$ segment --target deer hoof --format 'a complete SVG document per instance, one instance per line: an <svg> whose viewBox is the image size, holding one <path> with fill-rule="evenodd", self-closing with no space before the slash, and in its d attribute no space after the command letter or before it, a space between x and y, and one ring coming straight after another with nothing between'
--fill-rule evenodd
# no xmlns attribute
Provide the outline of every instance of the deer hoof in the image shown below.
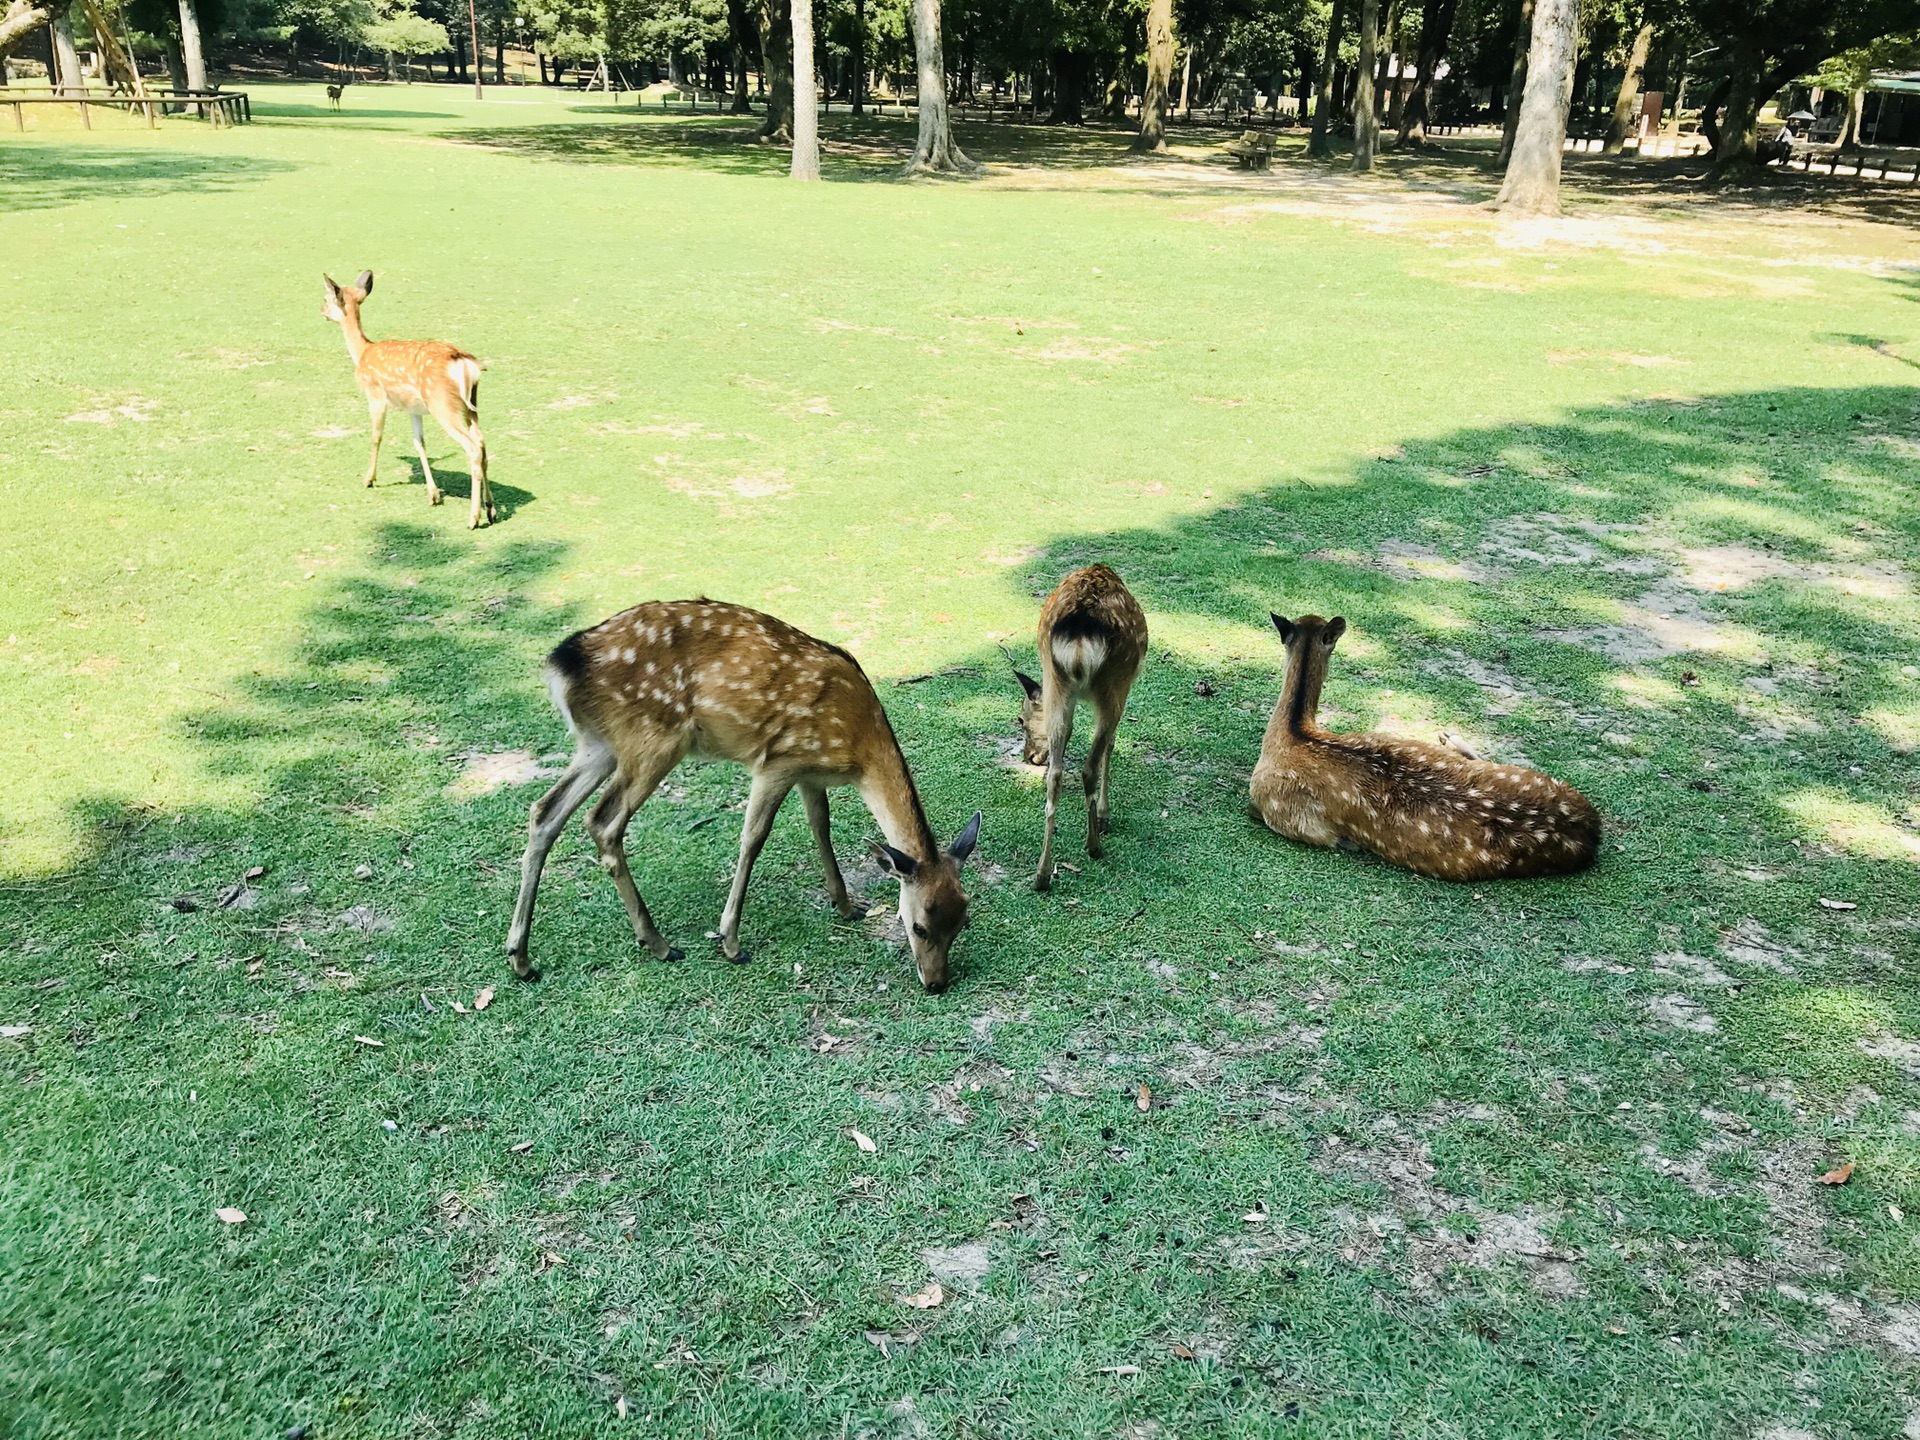
<svg viewBox="0 0 1920 1440"><path fill-rule="evenodd" d="M1036 892L1043 893L1049 892L1051 887L1051 875L1044 872L1036 876L1032 886Z"/></svg>
<svg viewBox="0 0 1920 1440"><path fill-rule="evenodd" d="M663 962L675 962L684 959L684 953L678 946L669 946L664 953L656 957Z"/></svg>
<svg viewBox="0 0 1920 1440"><path fill-rule="evenodd" d="M723 948L723 954L729 962L738 965L744 965L751 961L751 951L742 948L728 955Z"/></svg>
<svg viewBox="0 0 1920 1440"><path fill-rule="evenodd" d="M530 983L537 983L541 978L541 972L530 964L524 957L515 957L513 967L514 973L517 979Z"/></svg>

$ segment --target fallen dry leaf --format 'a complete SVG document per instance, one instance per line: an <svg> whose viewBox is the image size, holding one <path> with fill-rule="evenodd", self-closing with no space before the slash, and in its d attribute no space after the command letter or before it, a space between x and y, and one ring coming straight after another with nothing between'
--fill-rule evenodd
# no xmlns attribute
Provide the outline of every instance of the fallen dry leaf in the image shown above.
<svg viewBox="0 0 1920 1440"><path fill-rule="evenodd" d="M1265 1224L1270 1217L1262 1201L1253 1209L1241 1216L1243 1223L1252 1226Z"/></svg>
<svg viewBox="0 0 1920 1440"><path fill-rule="evenodd" d="M629 1417L630 1409L628 1401L624 1395L617 1398L615 1406L617 1418L624 1420Z"/></svg>
<svg viewBox="0 0 1920 1440"><path fill-rule="evenodd" d="M384 1048L384 1042L373 1038L357 1034L354 1038L359 1045L375 1048Z"/></svg>
<svg viewBox="0 0 1920 1440"><path fill-rule="evenodd" d="M1169 1346L1170 1351L1175 1357L1183 1360L1192 1361L1197 1358L1194 1351L1183 1343L1175 1342Z"/></svg>
<svg viewBox="0 0 1920 1440"><path fill-rule="evenodd" d="M945 1298L944 1290L937 1281L932 1281L915 1293L899 1298L897 1303L917 1309L926 1310L935 1308L942 1304Z"/></svg>
<svg viewBox="0 0 1920 1440"><path fill-rule="evenodd" d="M1820 1184L1831 1186L1839 1186L1847 1184L1854 1172L1855 1168L1854 1162L1848 1161L1821 1176L1819 1180Z"/></svg>
<svg viewBox="0 0 1920 1440"><path fill-rule="evenodd" d="M450 1006L456 1013L463 1014L468 1013L467 1007L459 1001L451 1001Z"/></svg>
<svg viewBox="0 0 1920 1440"><path fill-rule="evenodd" d="M491 1004L495 993L493 987L485 987L476 994L472 1003L474 1011L483 1011Z"/></svg>
<svg viewBox="0 0 1920 1440"><path fill-rule="evenodd" d="M877 918L888 913L889 907L883 903L875 903L865 913L865 918Z"/></svg>
<svg viewBox="0 0 1920 1440"><path fill-rule="evenodd" d="M244 1224L248 1218L240 1209L233 1207L220 1207L215 1210L216 1217L226 1224L231 1225Z"/></svg>
<svg viewBox="0 0 1920 1440"><path fill-rule="evenodd" d="M511 1153L522 1154L528 1153L534 1146L535 1142L531 1140L514 1143L509 1148Z"/></svg>
<svg viewBox="0 0 1920 1440"><path fill-rule="evenodd" d="M1136 1108L1142 1113L1147 1113L1151 1108L1151 1090L1147 1084L1143 1083L1138 1086L1136 1101Z"/></svg>
<svg viewBox="0 0 1920 1440"><path fill-rule="evenodd" d="M865 1153L877 1153L877 1146L873 1140L862 1132L856 1129L849 1129L847 1133L859 1150Z"/></svg>
<svg viewBox="0 0 1920 1440"><path fill-rule="evenodd" d="M1857 903L1821 897L1818 902L1821 907L1833 911L1851 911L1857 909Z"/></svg>
<svg viewBox="0 0 1920 1440"><path fill-rule="evenodd" d="M14 1039L24 1037L31 1032L31 1027L27 1025L5 1025L0 1027L0 1038Z"/></svg>
<svg viewBox="0 0 1920 1440"><path fill-rule="evenodd" d="M1124 1364L1099 1368L1098 1373L1120 1376L1132 1376L1140 1374L1140 1367L1132 1364Z"/></svg>
<svg viewBox="0 0 1920 1440"><path fill-rule="evenodd" d="M262 878L266 873L266 867L257 865L247 868L242 879L250 881Z"/></svg>

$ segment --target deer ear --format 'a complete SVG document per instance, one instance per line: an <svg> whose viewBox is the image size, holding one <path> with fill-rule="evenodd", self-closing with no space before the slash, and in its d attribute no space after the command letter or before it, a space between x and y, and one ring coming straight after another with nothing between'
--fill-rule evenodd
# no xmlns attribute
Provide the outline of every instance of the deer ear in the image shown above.
<svg viewBox="0 0 1920 1440"><path fill-rule="evenodd" d="M963 862L969 857L976 847L983 814L977 810L968 824L950 845L948 853L957 862Z"/></svg>
<svg viewBox="0 0 1920 1440"><path fill-rule="evenodd" d="M337 299L340 294L340 287L327 275L323 274L323 282L330 297Z"/></svg>
<svg viewBox="0 0 1920 1440"><path fill-rule="evenodd" d="M1028 699L1038 702L1041 698L1042 688L1041 684L1030 676L1016 669L1014 673Z"/></svg>
<svg viewBox="0 0 1920 1440"><path fill-rule="evenodd" d="M1270 611L1270 618L1284 643L1290 643L1297 630L1296 626L1286 618Z"/></svg>
<svg viewBox="0 0 1920 1440"><path fill-rule="evenodd" d="M884 843L876 842L871 845L872 854L883 870L904 882L913 880L919 867L917 862L910 856Z"/></svg>
<svg viewBox="0 0 1920 1440"><path fill-rule="evenodd" d="M1348 624L1342 616L1336 616L1328 621L1323 632L1323 643L1331 648L1345 632Z"/></svg>
<svg viewBox="0 0 1920 1440"><path fill-rule="evenodd" d="M374 278L372 270L366 270L361 273L356 282L356 287L360 292L362 300L372 293Z"/></svg>

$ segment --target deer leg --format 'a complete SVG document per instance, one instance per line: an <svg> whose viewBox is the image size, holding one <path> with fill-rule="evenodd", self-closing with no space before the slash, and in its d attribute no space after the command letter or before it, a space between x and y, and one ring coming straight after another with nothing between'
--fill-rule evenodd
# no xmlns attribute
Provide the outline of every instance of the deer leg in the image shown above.
<svg viewBox="0 0 1920 1440"><path fill-rule="evenodd" d="M825 875L827 892L831 903L842 918L851 919L858 911L850 899L832 844L827 794L823 786L803 783L800 788L808 821L816 842Z"/></svg>
<svg viewBox="0 0 1920 1440"><path fill-rule="evenodd" d="M538 978L529 961L528 945L531 922L539 884L546 857L571 815L616 769L615 755L596 737L582 733L580 747L559 781L531 807L528 844L523 856L521 881L506 945L515 974L524 979Z"/></svg>
<svg viewBox="0 0 1920 1440"><path fill-rule="evenodd" d="M681 757L670 750L662 754L647 773L635 775L605 792L585 824L599 852L601 867L610 875L624 904L638 940L658 959L670 961L683 959L683 952L669 943L658 929L631 875L624 843L626 830L632 817Z"/></svg>
<svg viewBox="0 0 1920 1440"><path fill-rule="evenodd" d="M1108 831L1107 804L1107 776L1115 737L1114 726L1103 711L1099 717L1088 755L1083 767L1082 776L1087 804L1087 853L1094 859L1102 858L1104 851L1101 837Z"/></svg>
<svg viewBox="0 0 1920 1440"><path fill-rule="evenodd" d="M420 460L428 492L429 504L436 505L441 503L442 497L433 474L424 441L423 419L419 412L411 412L410 418L416 452Z"/></svg>
<svg viewBox="0 0 1920 1440"><path fill-rule="evenodd" d="M364 485L370 488L375 484L380 448L382 441L387 407L382 399L369 399L371 434L371 450L369 463L364 479Z"/></svg>
<svg viewBox="0 0 1920 1440"><path fill-rule="evenodd" d="M739 859L721 920L720 939L724 955L739 964L750 958L738 945L738 932L744 898L752 868L769 834L775 815L792 786L791 780L773 778L762 771L754 776L741 836Z"/></svg>
<svg viewBox="0 0 1920 1440"><path fill-rule="evenodd" d="M1074 707L1072 697L1067 697L1047 717L1049 752L1046 779L1046 792L1043 846L1034 884L1035 891L1044 892L1050 890L1053 873L1052 853L1059 793L1063 779L1066 750L1071 734Z"/></svg>
<svg viewBox="0 0 1920 1440"><path fill-rule="evenodd" d="M435 419L465 453L470 470L470 507L469 528L478 528L484 515L489 522L493 519L490 493L486 478L484 441L477 423L477 413L462 404L434 409Z"/></svg>

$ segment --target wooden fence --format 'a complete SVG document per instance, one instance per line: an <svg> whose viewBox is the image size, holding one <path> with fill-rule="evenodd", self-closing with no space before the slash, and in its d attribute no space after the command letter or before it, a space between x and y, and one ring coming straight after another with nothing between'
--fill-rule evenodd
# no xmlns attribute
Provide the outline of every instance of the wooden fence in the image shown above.
<svg viewBox="0 0 1920 1440"><path fill-rule="evenodd" d="M157 127L158 115L168 109L192 109L216 128L251 121L250 99L245 92L182 91L151 91L143 95L98 95L85 92L17 92L0 89L0 106L11 106L16 130L25 129L25 107L29 105L76 105L84 128L93 128L89 107L105 106L144 114L151 129Z"/></svg>

